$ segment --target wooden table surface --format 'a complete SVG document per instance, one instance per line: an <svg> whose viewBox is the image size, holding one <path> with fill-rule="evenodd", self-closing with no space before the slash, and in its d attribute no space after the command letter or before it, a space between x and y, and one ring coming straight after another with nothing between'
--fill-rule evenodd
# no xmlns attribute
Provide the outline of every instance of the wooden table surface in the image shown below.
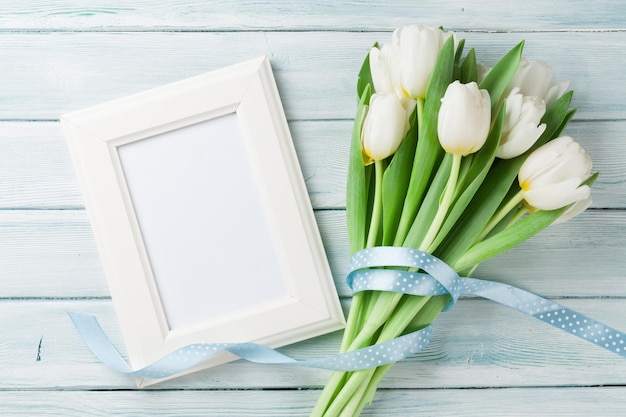
<svg viewBox="0 0 626 417"><path fill-rule="evenodd" d="M570 79L578 112L566 131L587 149L601 175L595 187L592 208L567 224L551 227L521 246L481 266L475 276L501 280L553 299L626 331L626 83L624 79L626 34L626 4L620 0L576 1L559 0L495 1L292 1L2 0L0 6L0 359L0 416L307 416L329 372L237 362L163 383L143 391L136 390L134 380L108 370L87 350L65 314L75 310L96 314L116 345L124 350L110 298L58 119L61 114L266 54L270 57L338 289L346 308L351 298L342 278L348 261L344 208L347 151L355 105L355 78L364 55L375 41L387 42L394 27L412 22L454 30L477 50L479 60L491 65L521 39L526 39L525 56L549 61L557 79ZM395 366L384 382L366 416L626 416L626 360L486 300L462 299L456 308L438 319L431 345L423 352ZM340 335L335 333L281 349L301 359L334 353Z"/></svg>

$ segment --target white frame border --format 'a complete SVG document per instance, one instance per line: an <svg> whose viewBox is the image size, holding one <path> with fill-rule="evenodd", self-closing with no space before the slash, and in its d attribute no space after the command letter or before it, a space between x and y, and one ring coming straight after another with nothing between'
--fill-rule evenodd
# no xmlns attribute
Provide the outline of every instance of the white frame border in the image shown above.
<svg viewBox="0 0 626 417"><path fill-rule="evenodd" d="M62 116L61 120L93 230L131 364L137 369L186 344L208 342L256 342L277 347L310 338L342 328L345 321L295 151L268 58L266 56ZM290 295L281 301L235 313L226 320L206 321L179 329L169 330L117 152L119 146L232 113L237 115L246 144L251 147L252 163L261 196L271 214L267 216ZM188 373L234 360L234 356L224 352L184 373ZM163 381L143 378L138 380L139 388Z"/></svg>

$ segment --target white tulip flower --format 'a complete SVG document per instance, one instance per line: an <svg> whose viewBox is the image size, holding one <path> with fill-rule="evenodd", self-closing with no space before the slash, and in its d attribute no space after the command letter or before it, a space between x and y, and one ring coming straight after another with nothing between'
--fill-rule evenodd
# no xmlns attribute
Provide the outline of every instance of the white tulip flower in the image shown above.
<svg viewBox="0 0 626 417"><path fill-rule="evenodd" d="M508 87L506 94L517 87L524 96L533 96L544 100L547 107L548 106L562 96L569 86L569 82L564 82L551 86L552 76L552 67L543 61L522 59L519 66Z"/></svg>
<svg viewBox="0 0 626 417"><path fill-rule="evenodd" d="M501 141L496 153L497 157L503 159L510 159L520 155L528 150L537 140L542 135L546 128L546 124L539 124L546 110L544 100L533 96L524 96L519 92L519 88L515 88L506 99L506 111L502 136Z"/></svg>
<svg viewBox="0 0 626 417"><path fill-rule="evenodd" d="M385 44L380 48L374 47L370 50L369 59L370 71L374 89L376 93L388 93L399 92L399 82L398 78L399 62L399 54L398 45L394 43Z"/></svg>
<svg viewBox="0 0 626 417"><path fill-rule="evenodd" d="M411 25L396 29L393 34L393 42L397 44L399 48L399 61L400 63L398 72L401 91L408 97L416 99L425 97L426 87L435 65L439 53L443 45L444 34L440 29L427 27L419 25Z"/></svg>
<svg viewBox="0 0 626 417"><path fill-rule="evenodd" d="M448 86L444 95L438 117L438 134L440 143L446 152L464 156L478 151L484 144L489 133L491 118L491 105L489 93L485 90L479 90L478 85L474 82L462 85L459 81L455 81Z"/></svg>
<svg viewBox="0 0 626 417"><path fill-rule="evenodd" d="M491 69L491 68L480 62L477 62L477 81L479 85L485 78Z"/></svg>
<svg viewBox="0 0 626 417"><path fill-rule="evenodd" d="M551 141L534 151L523 164L518 175L518 179L523 197L527 204L533 208L543 210L551 210L558 209L589 198L590 194L590 186L580 184L589 177L592 165L591 160L581 146L570 137L562 136Z"/></svg>
<svg viewBox="0 0 626 417"><path fill-rule="evenodd" d="M406 110L398 96L393 93L376 93L371 96L368 112L365 119L361 133L361 141L366 164L385 159L395 153L408 131L407 116Z"/></svg>

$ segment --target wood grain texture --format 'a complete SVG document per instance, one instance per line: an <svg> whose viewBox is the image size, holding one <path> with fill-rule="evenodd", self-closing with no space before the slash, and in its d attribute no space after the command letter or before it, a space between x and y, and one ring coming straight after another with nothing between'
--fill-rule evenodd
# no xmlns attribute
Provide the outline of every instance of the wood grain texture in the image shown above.
<svg viewBox="0 0 626 417"><path fill-rule="evenodd" d="M551 298L620 329L626 330L626 130L626 83L623 78L626 4L620 0L586 2L529 0L524 2L494 0L418 2L412 0L380 1L342 1L162 0L25 0L2 3L0 15L0 332L0 415L13 416L180 416L307 416L329 373L325 371L261 365L240 361L178 379L138 392L132 379L107 370L82 343L66 314L68 310L95 313L116 346L125 351L103 273L57 118L65 113L266 54L270 57L331 267L345 310L350 306L350 293L343 280L348 261L344 206L348 144L355 107L355 76L368 49L375 41L388 42L392 29L411 22L454 29L477 51L478 59L490 66L522 38L526 40L524 56L550 62L557 80L570 80L578 113L566 131L585 147L601 175L594 187L594 208L564 225L551 227L524 244L480 266L475 276L503 281ZM454 310L437 319L431 346L391 369L366 416L573 416L626 415L626 360L491 302L464 297ZM295 357L305 359L335 353L341 334L333 333L280 349Z"/></svg>
<svg viewBox="0 0 626 417"><path fill-rule="evenodd" d="M441 315L435 323L432 342L425 350L394 366L382 384L387 389L446 388L532 387L626 385L626 362L623 358L501 306L485 300L462 300L452 311ZM89 350L79 337L67 315L67 311L81 311L95 314L119 351L125 352L110 300L74 300L54 301L19 300L0 302L0 310L3 318L0 327L0 390L38 390L43 389L88 390L134 389L134 379L109 370ZM151 389L298 389L321 388L329 375L329 371L264 365L239 361L154 385ZM565 305L618 328L626 328L626 304L623 299L599 299L573 300L561 301ZM313 358L334 353L338 349L340 333L328 335L282 348L282 352L299 359Z"/></svg>
<svg viewBox="0 0 626 417"><path fill-rule="evenodd" d="M519 246L481 265L475 276L506 282L546 296L626 296L626 259L623 255L626 247L626 211L613 211L595 210L586 212L567 223L552 226ZM87 216L83 210L0 210L0 278L1 298L80 297L105 297L109 295ZM349 296L350 291L343 281L348 266L349 254L345 224L345 214L342 210L318 211L316 215L337 288L342 296Z"/></svg>
<svg viewBox="0 0 626 417"><path fill-rule="evenodd" d="M341 32L217 32L75 33L0 33L0 83L4 104L0 109L0 119L9 120L58 119L61 114L219 68L261 55L269 55L288 118L292 120L335 119L354 119L356 74L368 50L375 41L385 42L390 40L390 33L374 32L353 33ZM553 66L556 80L571 80L570 88L576 91L573 105L578 108L577 119L626 119L626 84L608 80L619 80L622 75L621 66L616 64L622 58L626 32L567 32L486 33L462 32L458 35L467 39L466 47L476 47L478 59L491 66L522 39L526 39L525 57L545 60Z"/></svg>
<svg viewBox="0 0 626 417"><path fill-rule="evenodd" d="M78 209L83 208L83 203L65 142L58 122L0 122L0 163L4 175L0 176L0 209L60 209L67 208ZM345 190L349 142L352 126L351 120L318 120L314 121L290 121L290 128L311 201L315 209L343 209L345 205ZM626 163L626 141L624 137L626 120L614 121L573 121L564 132L575 138L586 150L594 162L594 170L601 173L593 188L593 208L626 209L626 173L623 168Z"/></svg>
<svg viewBox="0 0 626 417"><path fill-rule="evenodd" d="M116 415L141 417L166 416L177 417L182 415L190 417L226 416L233 417L306 417L319 392L313 390L299 391L154 391L132 392L124 391L86 392L0 392L0 414L14 416L52 416L81 417L87 415L97 417ZM390 415L420 417L509 417L535 417L592 416L597 415L617 417L621 415L626 406L626 389L619 387L602 387L580 388L565 387L561 388L539 388L529 389L517 388L501 390L468 389L424 390L379 390L371 407L364 410L363 417ZM27 403L33 404L24 408Z"/></svg>
<svg viewBox="0 0 626 417"><path fill-rule="evenodd" d="M435 2L417 2L409 0L386 2L369 0L354 2L325 0L312 2L284 1L274 4L270 2L225 0L182 2L178 0L159 1L139 0L130 3L123 0L99 0L86 3L80 0L28 0L5 5L0 21L0 28L7 30L127 30L131 28L138 30L235 30L240 31L263 30L392 30L404 24L416 22L434 27L441 26L454 30L473 29L494 31L576 29L611 29L624 28L623 16L625 9L623 2L616 0L585 2L531 0L523 2L506 2L490 0L471 1L447 0Z"/></svg>

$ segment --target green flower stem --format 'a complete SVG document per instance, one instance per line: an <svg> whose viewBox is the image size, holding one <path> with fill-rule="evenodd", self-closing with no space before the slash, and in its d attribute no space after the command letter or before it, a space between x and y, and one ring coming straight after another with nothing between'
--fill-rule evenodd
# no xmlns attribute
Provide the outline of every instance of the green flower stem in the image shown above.
<svg viewBox="0 0 626 417"><path fill-rule="evenodd" d="M359 407L361 401L359 400L363 398L367 395L367 391L369 387L369 384L361 384L355 393L350 398L339 414L339 417L351 417L358 416L360 413ZM375 374L375 371L372 373Z"/></svg>
<svg viewBox="0 0 626 417"><path fill-rule="evenodd" d="M375 368L354 372L334 372L324 389L315 407L311 416L339 416L346 403L353 397L360 398L367 387L367 382L373 373ZM352 351L372 345L377 331L392 314L397 303L402 297L402 293L377 292L378 298L372 313L346 351ZM357 394L359 389L363 386L363 393ZM325 410L321 408L328 406ZM351 306L350 311L354 310ZM358 406L357 402L354 407Z"/></svg>
<svg viewBox="0 0 626 417"><path fill-rule="evenodd" d="M394 312L397 305L403 297L403 293L387 292L379 292L376 302L371 313L358 335L350 345L348 351L359 349L365 347L370 346L373 338L378 329L385 324L385 323Z"/></svg>
<svg viewBox="0 0 626 417"><path fill-rule="evenodd" d="M413 307L415 313L411 320L402 330L398 331L398 328L403 327L398 323L394 323L394 319L402 320L405 324L409 315L398 314L394 317L386 324L380 338L385 337L391 339L400 335L419 330L432 323L448 303L449 297L445 296L424 297L414 296L408 296L407 304L403 310L406 311ZM368 388L360 405L361 409L371 402L378 386L383 377L394 364L389 364L377 368L374 374L368 384ZM390 330L386 330L388 326Z"/></svg>
<svg viewBox="0 0 626 417"><path fill-rule="evenodd" d="M345 352L353 341L360 329L360 323L364 322L363 317L363 310L367 308L368 300L367 293L363 292L359 292L354 295L352 304L348 317L340 351ZM384 169L382 161L375 161L375 182L374 201L366 247L372 247L376 245L380 225L382 205L382 184Z"/></svg>
<svg viewBox="0 0 626 417"><path fill-rule="evenodd" d="M524 207L526 206L521 206L513 216L510 220L506 227L507 228L511 226L521 219L525 214L529 212L528 208Z"/></svg>
<svg viewBox="0 0 626 417"><path fill-rule="evenodd" d="M351 351L371 345L372 339L380 327L384 325L383 332L379 337L378 342L389 340L398 335L405 329L414 318L422 307L426 304L430 297L403 297L402 293L382 292L377 297L375 303L362 328L347 350ZM450 173L444 194L434 219L419 249L424 251L431 245L443 223L453 200L461 164L462 156L454 154ZM369 370L355 372L350 374L347 380L333 401L329 409L336 413L343 409L350 399L355 396L355 391L362 385L366 385L374 373ZM378 177L379 169L376 165L376 183L373 213L377 213L377 206ZM375 222L373 214L368 237L368 245L373 241L371 237L379 228L373 229L372 226ZM396 308L402 299L403 304ZM337 415L327 412L329 416Z"/></svg>
<svg viewBox="0 0 626 417"><path fill-rule="evenodd" d="M359 415L363 409L371 403L377 390L378 386L386 373L393 367L394 363L391 363L377 368L369 382L366 389L364 394L358 400L358 405L355 409L355 416Z"/></svg>
<svg viewBox="0 0 626 417"><path fill-rule="evenodd" d="M365 346L369 345L369 341L378 329L379 325L374 329L369 320L365 321L363 315L369 308L371 294L368 292L359 292L353 295L353 301L349 312L340 350L340 352L357 349L353 347L367 342ZM384 171L384 166L382 161L375 161L375 180L374 201L369 230L367 237L366 247L371 247L376 246L380 225L382 206L382 183ZM328 405L340 391L347 377L348 373L344 372L334 372L325 386L312 412L311 417L318 416L323 416ZM367 332L364 332L361 328L363 325L367 327Z"/></svg>
<svg viewBox="0 0 626 417"><path fill-rule="evenodd" d="M340 353L346 352L350 344L358 332L360 319L361 311L364 307L365 295L363 291L358 293L354 294L347 320L340 349Z"/></svg>
<svg viewBox="0 0 626 417"><path fill-rule="evenodd" d="M482 241L498 224L505 217L515 208L520 204L523 199L523 194L521 189L517 194L510 199L490 220L478 237L474 243ZM524 215L523 211L521 214Z"/></svg>
<svg viewBox="0 0 626 417"><path fill-rule="evenodd" d="M389 319L385 325L376 343L381 343L392 339L404 333L425 327L434 320L448 302L448 297L442 296L434 297L408 296L403 298L402 303ZM332 407L323 417L356 415L371 401L378 385L386 372L390 369L393 364L389 364L381 367L364 370L351 373L347 381L333 402ZM342 410L348 410L354 414L335 414ZM368 387L363 391L363 386Z"/></svg>
<svg viewBox="0 0 626 417"><path fill-rule="evenodd" d="M513 215L504 229L505 230L510 227L522 218L525 214L529 212L528 208L527 208L522 205L518 208L517 212ZM465 276L469 277L473 275L473 274L479 266L479 264L475 264L467 273L466 271ZM481 234L475 243L482 241L487 235L491 230L491 229L486 232L488 233ZM496 226L494 225L492 228Z"/></svg>
<svg viewBox="0 0 626 417"><path fill-rule="evenodd" d="M450 175L446 184L445 191L436 214L420 246L420 250L432 253L432 248L430 248L438 233L444 221L454 197L462 158L462 154L453 154L453 158L452 162Z"/></svg>
<svg viewBox="0 0 626 417"><path fill-rule="evenodd" d="M364 312L368 310L371 303L370 299L372 295L368 292L359 292L353 296L353 304L350 309L340 351L343 352L347 351L354 340L360 332L363 325L369 323L364 318ZM367 238L366 247L374 247L377 243L378 237L378 233L382 216L382 188L384 169L383 161L379 160L374 164L375 174L375 182L374 199L369 230Z"/></svg>
<svg viewBox="0 0 626 417"><path fill-rule="evenodd" d="M323 389L309 417L323 417L329 404L336 396L344 385L345 380L348 374L345 372L333 372Z"/></svg>
<svg viewBox="0 0 626 417"><path fill-rule="evenodd" d="M380 297L381 292L379 291L371 291L369 295L368 301L369 301L367 306L366 307L363 312L363 318L364 322L367 322L372 316L374 308L378 302L378 298Z"/></svg>
<svg viewBox="0 0 626 417"><path fill-rule="evenodd" d="M358 381L362 380L365 384L369 378L367 374L369 370L364 370L350 373L346 372L334 372L324 388L310 417L327 416L334 416L338 414L346 403L360 386ZM395 307L403 296L401 293L380 292L373 310L367 321L364 321L363 328L359 330L357 335L345 351L352 351L373 345L374 340L374 336L379 329L394 312ZM354 305L351 308L351 315L354 309ZM364 294L364 291L354 295Z"/></svg>
<svg viewBox="0 0 626 417"><path fill-rule="evenodd" d="M402 244L406 238L412 225L417 210L417 206L414 210L409 210L405 207L402 211L401 216L395 238L393 246L402 246ZM424 112L424 100L425 99L421 98L416 99L418 135L421 128L422 128L422 123Z"/></svg>
<svg viewBox="0 0 626 417"><path fill-rule="evenodd" d="M335 417L343 415L342 412L352 398L360 398L366 391L368 383L374 375L376 368L371 368L358 371L352 372L350 376L323 416L326 417Z"/></svg>
<svg viewBox="0 0 626 417"><path fill-rule="evenodd" d="M377 342L378 343L384 342L393 339L402 333L411 323L417 315L431 298L431 296L408 296L403 298L402 303L401 303L385 325Z"/></svg>
<svg viewBox="0 0 626 417"><path fill-rule="evenodd" d="M359 292L353 296L353 304L351 307L341 348L341 352L345 352L349 347L360 331L364 323L367 323L365 312L371 311L371 292ZM375 176L375 181L374 200L369 230L366 245L367 248L376 246L378 239L378 234L382 217L382 195L384 166L383 161L379 160L374 162ZM356 299L356 306L354 304Z"/></svg>
<svg viewBox="0 0 626 417"><path fill-rule="evenodd" d="M380 224L382 208L382 188L384 169L383 160L378 160L374 162L375 176L375 181L374 200L369 231L368 233L366 247L372 247L376 245Z"/></svg>

